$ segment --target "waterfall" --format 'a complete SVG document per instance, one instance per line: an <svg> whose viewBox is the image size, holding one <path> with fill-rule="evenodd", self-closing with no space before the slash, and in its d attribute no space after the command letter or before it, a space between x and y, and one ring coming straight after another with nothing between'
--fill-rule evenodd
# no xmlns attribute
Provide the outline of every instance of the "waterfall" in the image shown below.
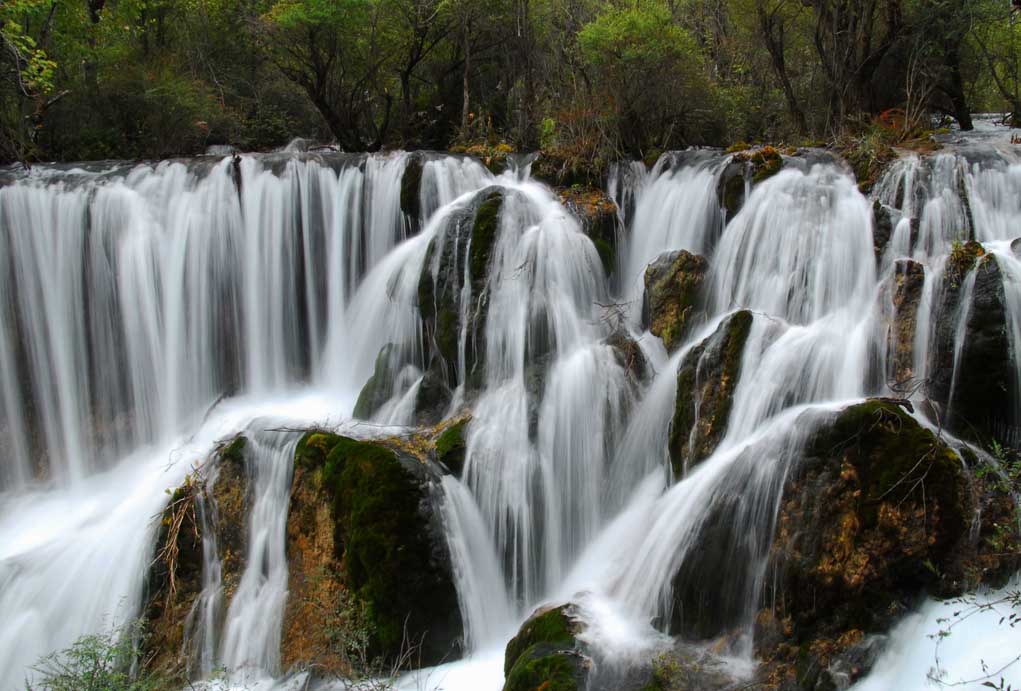
<svg viewBox="0 0 1021 691"><path fill-rule="evenodd" d="M725 652L753 669L754 616L767 588L767 564L784 490L815 430L848 405L874 395L894 395L892 344L907 349L915 378L933 379L937 353L952 348L951 401L969 375L966 356L980 268L970 268L961 286L948 286L944 273L958 242L979 240L1003 283L991 291L1002 303L1013 372L1021 372L1021 261L1011 243L1021 224L1021 167L1014 160L954 150L896 161L867 198L841 165L791 159L770 179L746 183L744 203L732 217L722 208L721 183L734 158L716 150L665 154L650 171L641 163L617 164L607 184L624 227L618 238L616 276L609 278L583 223L524 167L495 175L471 157L401 152L373 155L288 152L90 169L37 168L0 187L0 375L0 612L0 691L21 687L28 668L42 656L140 615L159 517L171 491L211 457L221 441L243 432L249 490L244 565L236 590L226 589L214 523L213 467L198 505L204 569L184 642L196 677L209 678L219 666L266 684L292 673L282 665L281 637L288 587L287 524L297 430L319 426L409 437L421 395L439 369L449 390L436 418L467 413L464 469L437 482L439 506L466 638L467 659L438 668L448 688L499 688L503 646L539 605L573 602L586 626L585 640L606 668L650 660L676 633L700 640L732 634ZM645 268L664 252L684 249L706 258L704 316L671 353L640 324ZM683 372L702 385L737 314L749 327L734 350L725 430L702 458L671 459L670 437ZM894 292L906 259L921 265L915 323L891 340ZM445 290L448 348L440 355L426 313L440 304L421 304L428 279ZM367 421L352 422L354 403L366 382L382 372L387 396ZM471 260L479 208L499 199L484 264ZM1021 429L1020 375L1007 395L1014 405L1005 438ZM702 389L692 394L693 427L712 422ZM892 237L880 247L874 202L891 217ZM621 356L632 345L641 373ZM943 300L951 287L957 291L951 315ZM919 641L903 627L893 637ZM922 404L922 386L907 394Z"/></svg>

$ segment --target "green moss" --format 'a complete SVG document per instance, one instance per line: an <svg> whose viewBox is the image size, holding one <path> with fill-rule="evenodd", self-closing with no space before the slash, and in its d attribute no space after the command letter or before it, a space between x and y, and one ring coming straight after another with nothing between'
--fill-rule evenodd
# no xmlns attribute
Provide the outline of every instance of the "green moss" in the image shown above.
<svg viewBox="0 0 1021 691"><path fill-rule="evenodd" d="M390 358L393 351L393 344L386 344L379 352L376 359L373 373L360 392L353 411L353 416L358 419L367 420L391 397L394 375L390 367Z"/></svg>
<svg viewBox="0 0 1021 691"><path fill-rule="evenodd" d="M754 171L752 179L754 183L759 183L777 174L782 169L783 161L781 154L775 148L767 146L758 151L752 155L751 160Z"/></svg>
<svg viewBox="0 0 1021 691"><path fill-rule="evenodd" d="M330 501L335 525L335 549L344 566L346 584L366 606L379 651L397 651L401 648L406 621L410 632L423 631L423 610L450 604L431 591L430 548L418 510L424 492L399 462L393 450L379 444L360 441L327 433L316 433L305 435L296 448L296 463L315 469L318 485Z"/></svg>
<svg viewBox="0 0 1021 691"><path fill-rule="evenodd" d="M677 378L677 394L669 438L669 451L675 475L683 475L685 462L691 465L702 461L713 452L725 433L733 402L733 394L740 377L743 351L754 319L750 311L745 310L733 314L714 335L692 350L679 368ZM706 350L716 344L718 351Z"/></svg>
<svg viewBox="0 0 1021 691"><path fill-rule="evenodd" d="M443 464L455 475L460 475L464 464L466 449L466 441L465 436L468 420L462 420L448 427L437 439L435 444L437 460Z"/></svg>
<svg viewBox="0 0 1021 691"><path fill-rule="evenodd" d="M591 239L600 257L604 269L608 275L613 273L616 261L616 253L614 247L607 241L597 237Z"/></svg>
<svg viewBox="0 0 1021 691"><path fill-rule="evenodd" d="M959 493L963 470L961 460L953 450L939 441L931 431L923 427L905 411L894 403L882 400L871 400L844 410L813 442L812 455L826 459L853 448L861 477L862 488L863 514L871 523L876 519L876 509L882 501L897 503L923 486L929 501L938 500L946 515L963 514L962 503L964 499Z"/></svg>
<svg viewBox="0 0 1021 691"><path fill-rule="evenodd" d="M944 269L945 280L954 288L960 287L968 273L974 268L980 258L986 254L985 248L980 243L973 241L968 241L963 244L959 242L954 243Z"/></svg>
<svg viewBox="0 0 1021 691"><path fill-rule="evenodd" d="M526 622L518 633L506 646L504 670L506 675L510 675L511 670L528 650L539 644L544 644L573 647L575 642L575 635L572 622L567 613L567 606L560 606L533 617Z"/></svg>
<svg viewBox="0 0 1021 691"><path fill-rule="evenodd" d="M241 463L244 459L243 454L246 443L246 438L240 435L222 445L219 451L220 461L228 460L237 463Z"/></svg>
<svg viewBox="0 0 1021 691"><path fill-rule="evenodd" d="M474 282L484 281L487 271L493 247L498 236L500 211L502 207L503 197L499 194L489 198L481 204L477 212L473 226L472 231L469 261L470 274Z"/></svg>
<svg viewBox="0 0 1021 691"><path fill-rule="evenodd" d="M523 653L518 661L507 675L504 691L575 691L579 688L577 667L566 654L556 652L548 646L540 643L531 647Z"/></svg>

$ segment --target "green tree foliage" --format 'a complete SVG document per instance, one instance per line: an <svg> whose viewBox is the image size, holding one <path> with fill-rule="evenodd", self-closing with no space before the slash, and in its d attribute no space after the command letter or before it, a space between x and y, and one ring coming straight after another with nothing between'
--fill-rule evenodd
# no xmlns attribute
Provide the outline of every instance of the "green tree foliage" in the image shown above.
<svg viewBox="0 0 1021 691"><path fill-rule="evenodd" d="M542 147L560 159L597 169L617 156L644 156L673 147L761 140L794 142L857 136L879 115L894 109L906 132L929 128L932 116L953 116L967 129L971 110L1021 111L1021 16L1002 0L608 0L180 0L4 0L0 8L0 160L150 158L194 154L213 144L231 144L246 150L280 147L295 137L335 142L344 149L492 147L504 142L521 149Z"/></svg>

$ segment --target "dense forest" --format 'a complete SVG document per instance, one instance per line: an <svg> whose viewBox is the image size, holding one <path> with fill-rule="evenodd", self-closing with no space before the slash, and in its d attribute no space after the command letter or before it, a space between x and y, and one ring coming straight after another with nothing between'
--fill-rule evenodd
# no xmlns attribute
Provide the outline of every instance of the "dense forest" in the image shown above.
<svg viewBox="0 0 1021 691"><path fill-rule="evenodd" d="M65 160L153 158L200 153L210 145L229 144L248 151L280 147L295 137L334 142L343 149L495 147L542 151L590 166L624 156L648 158L661 151L690 145L764 141L798 144L866 136L877 124L905 139L952 117L968 130L972 111L1021 112L1021 28L1014 0L421 0L4 0L0 7L0 160Z"/></svg>

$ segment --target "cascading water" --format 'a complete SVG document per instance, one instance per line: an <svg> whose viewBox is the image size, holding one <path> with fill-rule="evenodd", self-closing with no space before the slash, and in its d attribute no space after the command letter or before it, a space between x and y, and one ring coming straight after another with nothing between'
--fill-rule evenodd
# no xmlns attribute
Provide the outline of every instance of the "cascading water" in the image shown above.
<svg viewBox="0 0 1021 691"><path fill-rule="evenodd" d="M812 431L843 406L868 395L894 395L888 321L897 263L911 258L925 271L911 341L911 367L918 378L930 378L945 294L944 266L957 241L980 240L998 268L1014 373L1021 372L1021 262L1011 245L1021 214L1017 163L952 153L898 162L874 195L894 216L890 243L874 247L872 206L839 165L796 165L755 186L733 219L720 209L720 179L731 158L713 151L664 156L649 174L639 165L618 168L610 187L626 223L613 281L581 225L546 187L515 170L496 177L470 158L400 153L371 156L291 153L92 172L38 170L0 189L0 313L0 612L0 689L18 688L34 660L89 633L138 616L158 516L167 496L221 439L245 430L252 496L244 574L229 602L223 596L216 541L205 540L203 590L187 624L196 676L209 676L219 664L259 679L280 675L282 611L288 584L285 532L296 434L272 430L347 421L359 390L382 361L394 365L387 400L372 416L379 425L410 425L434 355L419 302L423 275L454 294L452 362L442 362L451 394L447 416L470 409L464 470L442 479L442 509L468 650L466 661L443 669L443 688L499 688L503 645L536 605L574 601L587 625L586 640L604 669L646 659L666 644L665 630L706 638L737 630L731 650L744 674L752 670L752 620L766 584L768 554L784 485ZM706 318L669 357L649 334L636 334L649 376L640 382L610 343L624 331L639 331L644 268L663 252L682 248L708 259ZM681 369L714 359L736 310L751 310L726 431L709 456L672 472L668 438ZM481 276L464 228L494 194L501 200L489 260ZM964 357L977 269L971 269L959 294L952 363ZM417 165L416 219L401 179ZM463 257L456 275L441 274L443 257ZM677 591L695 594L690 608L677 607ZM697 549L709 536L718 544L709 557ZM625 302L623 323L606 312ZM695 405L693 430L709 413Z"/></svg>

